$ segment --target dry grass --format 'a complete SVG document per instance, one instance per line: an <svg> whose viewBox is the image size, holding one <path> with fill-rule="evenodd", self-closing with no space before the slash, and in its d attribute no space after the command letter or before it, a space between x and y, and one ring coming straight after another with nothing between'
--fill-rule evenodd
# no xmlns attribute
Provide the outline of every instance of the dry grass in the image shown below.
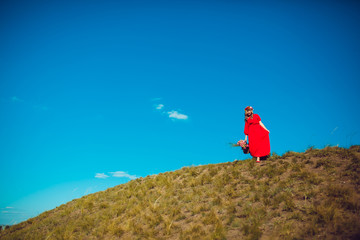
<svg viewBox="0 0 360 240"><path fill-rule="evenodd" d="M195 167L185 167L180 170L137 179L110 189L80 198L0 232L0 239L211 239L358 239L360 235L360 195L359 191L360 177L360 146L353 146L348 149L329 147L322 149L309 148L305 153L288 152L281 156L274 154L267 160L258 165L252 159Z"/></svg>

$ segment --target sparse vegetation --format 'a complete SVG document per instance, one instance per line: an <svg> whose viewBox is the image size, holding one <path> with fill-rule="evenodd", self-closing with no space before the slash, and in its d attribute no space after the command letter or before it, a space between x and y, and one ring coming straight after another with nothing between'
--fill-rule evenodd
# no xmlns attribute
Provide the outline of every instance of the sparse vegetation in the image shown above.
<svg viewBox="0 0 360 240"><path fill-rule="evenodd" d="M311 147L303 153L288 152L280 156L275 154L258 165L253 159L194 167L185 167L177 171L164 173L139 179L93 194L72 201L19 224L0 230L0 239L211 239L360 239L360 146L353 146L348 149L333 147L318 149Z"/></svg>

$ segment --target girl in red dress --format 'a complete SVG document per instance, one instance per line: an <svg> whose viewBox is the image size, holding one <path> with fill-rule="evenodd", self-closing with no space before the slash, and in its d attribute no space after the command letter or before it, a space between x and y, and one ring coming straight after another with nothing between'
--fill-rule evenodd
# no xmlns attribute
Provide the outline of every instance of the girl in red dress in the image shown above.
<svg viewBox="0 0 360 240"><path fill-rule="evenodd" d="M270 132L263 124L259 115L253 113L253 107L249 106L245 108L245 127L244 129L245 139L246 142L249 137L249 149L252 156L257 158L256 162L260 163L260 157L268 156L270 153L270 145L269 134Z"/></svg>

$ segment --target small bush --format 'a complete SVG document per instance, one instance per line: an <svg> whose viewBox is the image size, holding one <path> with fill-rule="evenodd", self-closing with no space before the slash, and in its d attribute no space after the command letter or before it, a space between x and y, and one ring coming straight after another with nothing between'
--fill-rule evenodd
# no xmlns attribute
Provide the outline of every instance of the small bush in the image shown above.
<svg viewBox="0 0 360 240"><path fill-rule="evenodd" d="M360 152L360 145L354 145L349 148L351 150L349 151Z"/></svg>
<svg viewBox="0 0 360 240"><path fill-rule="evenodd" d="M288 197L284 200L284 204L283 209L285 211L292 212L295 208L295 203L294 203L292 198Z"/></svg>
<svg viewBox="0 0 360 240"><path fill-rule="evenodd" d="M225 230L221 221L217 221L216 225L215 226L214 232L213 232L211 237L212 239L221 240L226 240Z"/></svg>
<svg viewBox="0 0 360 240"><path fill-rule="evenodd" d="M315 149L315 147L313 146L309 146L305 152L306 153L310 153L314 151Z"/></svg>
<svg viewBox="0 0 360 240"><path fill-rule="evenodd" d="M261 238L262 232L260 228L260 222L254 219L249 219L249 220L243 223L242 226L242 231L245 236L248 236L249 239L256 240Z"/></svg>
<svg viewBox="0 0 360 240"><path fill-rule="evenodd" d="M329 223L333 220L335 214L336 208L334 204L327 205L323 204L318 204L320 205L314 205L312 210L314 215L313 216L314 222L318 224L323 225Z"/></svg>
<svg viewBox="0 0 360 240"><path fill-rule="evenodd" d="M345 186L330 184L332 185L328 185L325 190L327 195L332 198L338 198L343 199L350 195L351 189L349 187L345 187Z"/></svg>
<svg viewBox="0 0 360 240"><path fill-rule="evenodd" d="M281 159L283 158L277 154L274 152L273 152L270 158L269 159L269 160L274 161Z"/></svg>
<svg viewBox="0 0 360 240"><path fill-rule="evenodd" d="M291 170L294 172L300 172L302 168L302 166L301 165L297 163L293 163L291 166Z"/></svg>
<svg viewBox="0 0 360 240"><path fill-rule="evenodd" d="M100 209L104 209L109 208L110 205L108 203L104 202L100 204L99 207Z"/></svg>

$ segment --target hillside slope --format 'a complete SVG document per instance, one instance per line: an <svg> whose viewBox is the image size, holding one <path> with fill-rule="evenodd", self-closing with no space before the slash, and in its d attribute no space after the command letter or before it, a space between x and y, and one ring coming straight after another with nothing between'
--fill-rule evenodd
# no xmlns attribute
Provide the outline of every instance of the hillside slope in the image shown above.
<svg viewBox="0 0 360 240"><path fill-rule="evenodd" d="M311 148L304 153L288 152L282 156L274 155L259 165L252 160L237 161L226 163L193 167L185 167L180 170L137 179L104 191L82 197L0 232L0 239L280 239L360 239L360 194L359 190L360 178L360 146L353 146L349 149L329 147L320 150Z"/></svg>

